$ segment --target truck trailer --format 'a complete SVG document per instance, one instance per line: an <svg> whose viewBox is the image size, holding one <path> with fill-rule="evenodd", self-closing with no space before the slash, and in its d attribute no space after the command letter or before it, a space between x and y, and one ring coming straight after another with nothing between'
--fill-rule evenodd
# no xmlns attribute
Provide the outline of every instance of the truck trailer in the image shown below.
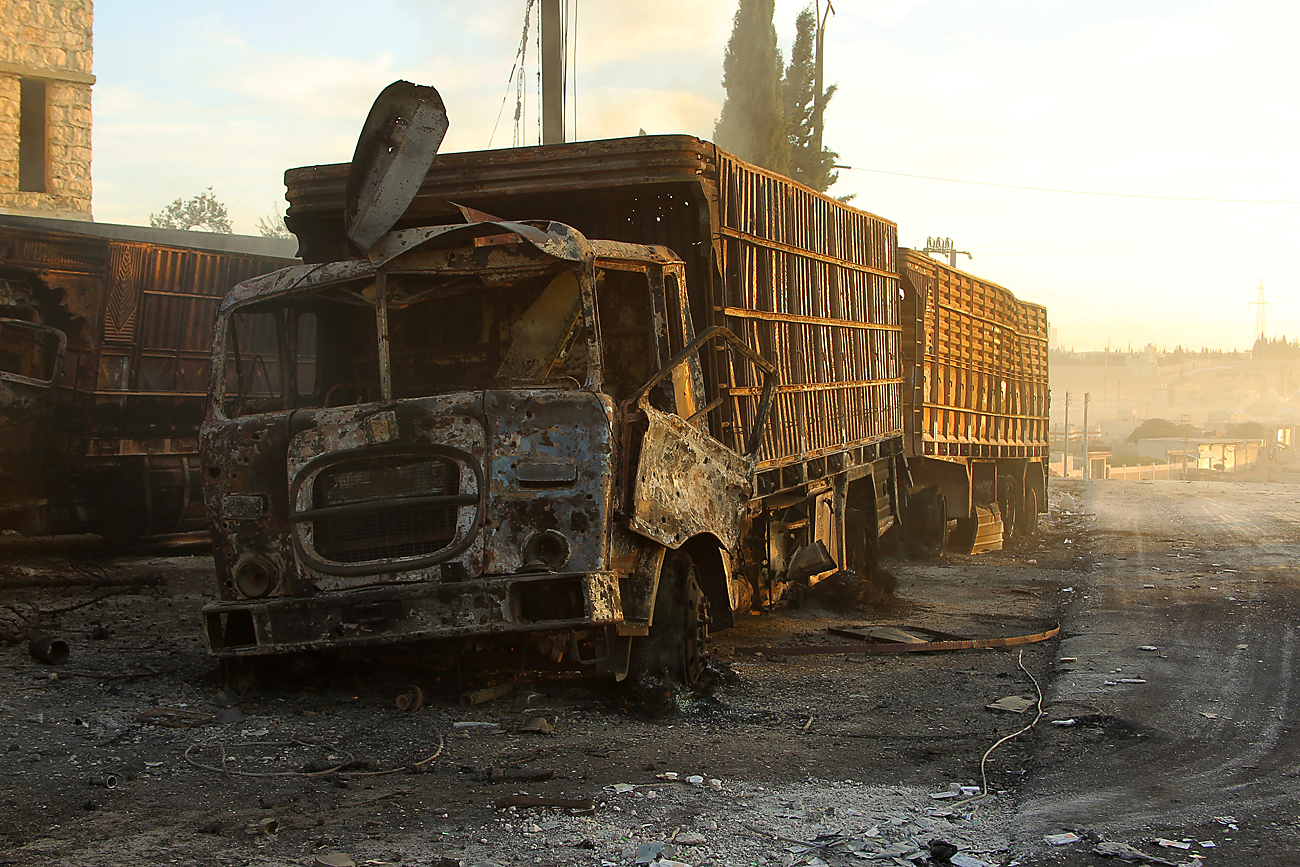
<svg viewBox="0 0 1300 867"><path fill-rule="evenodd" d="M288 218L306 264L245 282L221 304L214 341L211 398L201 436L204 493L212 523L220 599L203 609L206 641L234 681L268 655L405 644L439 658L493 650L526 665L579 665L612 675L664 672L688 684L700 678L710 630L729 626L753 604L775 600L787 588L842 572L871 576L880 535L900 518L910 485L904 452L902 327L895 225L743 161L690 135L642 137L438 156L379 238L364 250L349 238L350 166L315 166L287 171Z"/></svg>
<svg viewBox="0 0 1300 867"><path fill-rule="evenodd" d="M22 548L31 537L92 533L120 542L207 532L197 450L208 385L212 327L218 302L227 290L244 279L293 263L293 245L281 240L0 214L0 528L18 533L5 538L6 547Z"/></svg>
<svg viewBox="0 0 1300 867"><path fill-rule="evenodd" d="M904 411L906 422L906 452L913 485L908 502L908 535L924 549L939 552L945 545L966 552L1000 549L1005 541L1035 534L1039 514L1047 510L1049 386L1047 308L1019 300L1007 289L944 264L921 252L903 249L898 260L903 292Z"/></svg>

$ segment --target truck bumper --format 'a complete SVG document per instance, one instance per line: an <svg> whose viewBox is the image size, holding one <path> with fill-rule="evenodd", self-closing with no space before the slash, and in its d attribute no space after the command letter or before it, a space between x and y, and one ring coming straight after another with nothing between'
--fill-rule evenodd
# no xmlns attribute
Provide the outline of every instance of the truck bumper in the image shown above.
<svg viewBox="0 0 1300 867"><path fill-rule="evenodd" d="M209 652L220 658L416 642L461 637L495 636L542 631L570 630L615 625L623 620L618 578L615 572L531 574L448 583L426 583L378 586L348 591L327 592L307 597L212 603L203 608L204 633Z"/></svg>

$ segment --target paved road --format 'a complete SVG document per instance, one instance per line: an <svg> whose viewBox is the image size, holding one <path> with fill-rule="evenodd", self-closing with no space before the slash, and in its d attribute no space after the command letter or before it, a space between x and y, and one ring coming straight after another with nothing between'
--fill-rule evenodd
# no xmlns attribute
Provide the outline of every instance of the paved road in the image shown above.
<svg viewBox="0 0 1300 867"><path fill-rule="evenodd" d="M1170 860L1182 861L1198 852L1209 864L1300 864L1300 736L1300 708L1294 684L1297 646L1296 612L1300 607L1300 492L1294 487L1240 484L1096 482L1072 487L1066 519L1082 570L1066 606L1059 662L1049 688L1047 721L1075 718L1075 726L1042 726L1037 764L1020 795L1019 835L1025 842L1069 828L1096 830L1110 840L1136 843L1154 836L1198 841L1188 851L1168 850ZM1054 857L1059 863L1100 864L1077 843ZM1214 817L1236 818L1235 830Z"/></svg>

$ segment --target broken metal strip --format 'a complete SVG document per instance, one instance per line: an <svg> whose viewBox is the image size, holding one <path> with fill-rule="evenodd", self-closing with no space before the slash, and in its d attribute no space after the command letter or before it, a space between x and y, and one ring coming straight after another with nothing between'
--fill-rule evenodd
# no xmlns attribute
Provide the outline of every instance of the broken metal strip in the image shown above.
<svg viewBox="0 0 1300 867"><path fill-rule="evenodd" d="M721 235L769 249L783 252L802 258L810 259L860 272L897 280L899 276L895 272L879 269L772 240L763 238L722 225L719 229Z"/></svg>
<svg viewBox="0 0 1300 867"><path fill-rule="evenodd" d="M779 394L784 394L834 390L896 384L903 384L903 378L894 378L869 380L782 384L776 386L775 391ZM753 386L724 386L719 388L734 396L754 396L762 393L762 388Z"/></svg>
<svg viewBox="0 0 1300 867"><path fill-rule="evenodd" d="M841 327L865 330L894 331L901 332L903 327L897 324L877 323L775 312L728 306L719 308L724 315L739 318L833 327Z"/></svg>
<svg viewBox="0 0 1300 867"><path fill-rule="evenodd" d="M942 641L905 644L879 644L821 645L778 647L751 647L739 648L737 652L750 654L759 653L768 656L818 655L827 654L881 654L934 651L986 649L1015 646L1046 641L1058 635L1061 627L1059 623L1048 631L1015 637L958 641Z"/></svg>
<svg viewBox="0 0 1300 867"><path fill-rule="evenodd" d="M319 520L332 517L369 514L403 508L427 506L459 506L476 505L479 501L479 494L465 494L412 497L394 497L331 507L324 507L296 512L291 516L290 520L296 522Z"/></svg>

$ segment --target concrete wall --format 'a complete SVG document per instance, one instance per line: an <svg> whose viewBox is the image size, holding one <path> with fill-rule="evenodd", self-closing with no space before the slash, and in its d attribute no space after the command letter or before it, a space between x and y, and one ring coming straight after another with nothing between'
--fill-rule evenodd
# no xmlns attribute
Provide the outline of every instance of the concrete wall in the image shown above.
<svg viewBox="0 0 1300 867"><path fill-rule="evenodd" d="M92 42L93 0L6 0L0 3L0 213L33 215L88 220L91 215L91 128ZM46 82L46 192L19 191L20 87L24 77Z"/></svg>

